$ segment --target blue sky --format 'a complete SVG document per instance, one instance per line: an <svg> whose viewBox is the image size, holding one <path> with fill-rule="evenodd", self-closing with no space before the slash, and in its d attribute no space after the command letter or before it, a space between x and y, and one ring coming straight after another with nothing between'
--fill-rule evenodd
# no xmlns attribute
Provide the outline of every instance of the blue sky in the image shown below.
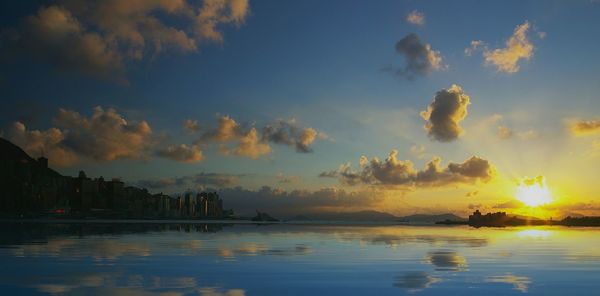
<svg viewBox="0 0 600 296"><path fill-rule="evenodd" d="M556 161L557 155L584 154L595 138L578 139L577 149L571 149L572 138L565 127L568 120L595 120L600 108L598 76L600 44L600 4L590 1L250 1L241 23L222 22L216 26L223 37L222 43L198 38L196 52L182 53L176 50L167 50L153 56L147 52L142 60L124 59L124 73L100 77L62 67L53 60L30 54L20 48L15 53L5 36L0 74L0 124L8 136L11 124L19 120L30 130L44 131L54 126L53 119L61 107L90 117L94 107L113 108L128 121L146 121L159 139L156 148L182 144L191 145L198 135L191 135L182 128L183 120L196 119L201 127L211 129L219 116L228 115L237 122L260 127L279 120L295 119L299 127L310 127L329 136L311 141L312 153L298 153L291 147L271 143L271 152L254 159L220 153L218 143L202 146L203 161L183 163L152 155L146 158L124 157L106 162L82 157L75 163L57 168L60 172L73 175L82 167L91 175L118 176L131 183L138 180L180 177L203 172L242 175L238 185L256 189L263 185L293 189L316 190L323 187L343 187L336 178L318 178L319 173L335 169L350 160L357 167L360 156L385 158L393 148L399 151L398 158L413 161L416 168L422 168L432 156L439 156L444 161L462 162L473 155L489 160L507 180L540 174L557 178L565 176L547 163ZM423 129L424 121L418 113L427 108L438 91L449 88L453 84L458 84L471 100L467 116L460 122L465 134L450 142L434 141ZM444 67L411 80L383 71L387 67L403 67L407 60L395 48L396 43L410 33L416 33L422 42L440 53ZM54 5L69 10L88 31L103 32L93 20L75 12L68 2L36 1L29 3L1 3L0 9L2 32L22 32L24 19ZM527 39L534 47L530 58L518 60L519 70L514 73L500 72L496 66L484 63L483 51L504 48L516 27L528 22ZM539 136L532 143L511 138L511 144L472 144L482 137L472 131L496 114L503 117L497 124L511 128L515 133L531 131ZM149 11L165 24L182 27L185 21L160 11ZM487 45L467 57L463 52L473 40L481 40ZM406 18L413 10L423 14L426 21L421 25L410 24ZM425 146L426 157L417 157L409 152L412 145ZM423 194L441 196L439 204L445 206L444 196L456 194L425 189ZM587 176L597 169L578 164L573 167ZM293 182L280 184L278 176L295 177ZM194 1L189 4L199 11L204 2ZM124 76L128 83L118 83L112 77ZM595 201L595 191L586 193L587 200ZM376 190L369 186L350 190ZM492 196L498 201L508 196Z"/></svg>

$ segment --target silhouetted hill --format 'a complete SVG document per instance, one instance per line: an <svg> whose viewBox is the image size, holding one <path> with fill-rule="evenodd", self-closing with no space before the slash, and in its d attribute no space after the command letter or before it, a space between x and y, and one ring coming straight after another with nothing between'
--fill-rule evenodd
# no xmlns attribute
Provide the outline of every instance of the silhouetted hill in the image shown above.
<svg viewBox="0 0 600 296"><path fill-rule="evenodd" d="M375 211L360 211L356 212L330 212L310 214L304 214L295 216L288 220L299 221L346 221L350 222L354 221L371 222L397 221L400 219L398 217L388 213Z"/></svg>
<svg viewBox="0 0 600 296"><path fill-rule="evenodd" d="M7 140L0 137L0 176L11 175L15 175L14 172L26 170L31 171L37 171L42 174L48 175L54 177L60 177L61 175L55 171L49 168L45 168L18 146ZM18 173L17 175L13 177L18 177Z"/></svg>
<svg viewBox="0 0 600 296"><path fill-rule="evenodd" d="M12 161L24 163L30 163L36 160L32 158L18 146L5 139L0 137L0 161Z"/></svg>

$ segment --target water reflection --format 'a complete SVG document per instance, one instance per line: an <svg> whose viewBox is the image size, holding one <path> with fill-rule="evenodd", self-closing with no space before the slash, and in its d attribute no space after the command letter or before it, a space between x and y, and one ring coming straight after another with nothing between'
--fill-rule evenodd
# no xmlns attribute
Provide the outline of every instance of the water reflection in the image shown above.
<svg viewBox="0 0 600 296"><path fill-rule="evenodd" d="M401 276L397 277L394 283L395 287L403 288L411 292L419 291L424 289L435 283L440 281L440 279L432 276L425 272L407 272Z"/></svg>
<svg viewBox="0 0 600 296"><path fill-rule="evenodd" d="M600 254L595 246L600 244L600 230L587 228L520 228L474 229L466 227L358 226L324 225L273 225L269 226L173 223L87 224L5 224L0 223L0 289L8 294L147 295L320 295L343 294L347 295L450 294L470 294L477 289L480 293L506 295L513 294L563 295L573 289L598 289L600 285L595 278L600 267Z"/></svg>
<svg viewBox="0 0 600 296"><path fill-rule="evenodd" d="M426 258L426 262L430 263L436 267L436 270L443 271L463 271L466 269L467 265L466 259L462 256L453 251L436 251L432 252L429 252Z"/></svg>
<svg viewBox="0 0 600 296"><path fill-rule="evenodd" d="M492 276L487 277L485 281L492 283L505 283L513 285L513 288L524 293L528 291L528 286L532 281L527 277L522 276L518 276L508 273L504 275Z"/></svg>

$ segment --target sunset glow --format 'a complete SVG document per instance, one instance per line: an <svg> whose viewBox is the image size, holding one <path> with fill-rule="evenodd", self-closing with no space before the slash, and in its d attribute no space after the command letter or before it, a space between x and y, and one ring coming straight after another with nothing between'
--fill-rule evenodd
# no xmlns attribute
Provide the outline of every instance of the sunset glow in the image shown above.
<svg viewBox="0 0 600 296"><path fill-rule="evenodd" d="M524 179L522 183L518 186L516 190L515 197L526 205L530 207L535 207L547 204L553 201L552 195L549 189L543 176L539 176L532 179Z"/></svg>

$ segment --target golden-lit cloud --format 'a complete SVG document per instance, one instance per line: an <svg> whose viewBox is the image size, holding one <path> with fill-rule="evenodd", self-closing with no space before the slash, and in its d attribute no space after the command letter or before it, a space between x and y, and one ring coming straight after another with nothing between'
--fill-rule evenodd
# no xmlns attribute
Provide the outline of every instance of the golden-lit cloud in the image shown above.
<svg viewBox="0 0 600 296"><path fill-rule="evenodd" d="M295 148L296 152L303 153L307 153L312 152L312 144L317 140L327 140L330 136L311 127L299 127L295 119L285 120L278 120L271 123L267 124L259 130L255 126L240 124L232 118L228 116L220 116L215 127L203 129L198 128L197 131L201 133L200 137L194 142L198 145L203 145L211 143L219 143L221 152L226 155L236 155L255 159L268 154L272 151L270 143L283 145ZM197 122L188 120L193 123L195 122L197 127ZM228 144L234 142L233 146Z"/></svg>
<svg viewBox="0 0 600 296"><path fill-rule="evenodd" d="M461 163L454 163L450 162L446 167L441 167L441 158L435 157L427 163L424 169L420 170L415 169L411 160L398 160L398 150L392 150L386 159L383 161L375 157L362 166L359 170L353 170L349 164L343 164L337 170L321 173L319 177L337 177L343 184L352 185L362 184L371 185L398 186L413 187L436 187L468 183L487 182L495 176L495 169L490 162L481 158L474 156Z"/></svg>
<svg viewBox="0 0 600 296"><path fill-rule="evenodd" d="M187 119L183 122L183 127L187 132L192 133L198 132L201 129L197 120Z"/></svg>
<svg viewBox="0 0 600 296"><path fill-rule="evenodd" d="M600 132L600 120L592 119L594 120L582 120L571 122L569 125L570 130L573 135L580 136L592 135L599 134Z"/></svg>
<svg viewBox="0 0 600 296"><path fill-rule="evenodd" d="M513 135L513 133L508 127L504 126L498 126L498 137L501 139L508 139L512 137Z"/></svg>
<svg viewBox="0 0 600 296"><path fill-rule="evenodd" d="M421 26L425 24L425 15L422 13L416 10L412 10L406 17L406 21L409 23L414 25Z"/></svg>
<svg viewBox="0 0 600 296"><path fill-rule="evenodd" d="M238 143L236 147L232 149L228 149L224 148L221 150L226 154L230 154L247 157L254 159L266 154L270 153L272 149L268 143L263 141L259 138L257 130L253 127L245 134L240 137Z"/></svg>
<svg viewBox="0 0 600 296"><path fill-rule="evenodd" d="M452 141L459 137L464 132L463 128L459 125L461 121L465 119L467 115L467 109L470 102L470 97L464 93L460 86L453 84L450 88L441 90L437 92L433 100L428 106L426 111L421 112L421 117L426 121L425 128L431 138L443 142L447 142Z"/></svg>
<svg viewBox="0 0 600 296"><path fill-rule="evenodd" d="M401 54L404 58L405 66L398 68L392 67L388 67L384 69L397 75L409 79L413 79L419 76L427 75L434 71L440 70L446 67L443 63L441 55L439 51L433 50L430 44L423 43L417 34L413 33L410 33L396 43L395 48L397 53Z"/></svg>
<svg viewBox="0 0 600 296"><path fill-rule="evenodd" d="M243 24L249 12L248 0L207 0L200 2L151 0L147 1L62 1L60 5L53 5L39 8L38 13L25 17L20 28L10 29L13 33L12 44L15 52L31 54L32 56L60 67L109 78L116 76L124 80L125 65L130 62L154 58L164 52L171 51L182 53L197 52L201 43L212 42L223 43L223 35L219 28L225 25L239 25Z"/></svg>
<svg viewBox="0 0 600 296"><path fill-rule="evenodd" d="M519 71L519 62L522 60L528 60L533 56L535 47L530 41L527 36L527 32L531 26L527 21L516 27L511 37L506 42L506 47L494 49L491 50L486 48L483 53L486 64L495 66L498 72L515 73ZM471 48L473 48L473 41L471 44ZM475 42L476 47L479 46Z"/></svg>
<svg viewBox="0 0 600 296"><path fill-rule="evenodd" d="M485 44L483 41L479 40L474 40L470 42L470 46L464 49L464 54L467 56L471 56L473 52L474 52L480 48L481 47L485 45Z"/></svg>
<svg viewBox="0 0 600 296"><path fill-rule="evenodd" d="M86 117L75 111L64 109L60 109L54 120L56 126L45 131L35 130L27 130L24 124L16 121L8 134L8 138L16 144L24 148L26 152L32 155L38 155L43 152L53 165L71 165L82 159L90 159L98 161L111 161L119 159L130 158L136 159L148 157L155 143L150 126L146 121L128 121L113 108L105 109L97 106L90 117Z"/></svg>
<svg viewBox="0 0 600 296"><path fill-rule="evenodd" d="M199 162L204 159L203 153L197 145L188 146L184 144L178 145L172 145L165 148L157 151L157 155L163 157L171 159L180 162L191 163L195 162Z"/></svg>

